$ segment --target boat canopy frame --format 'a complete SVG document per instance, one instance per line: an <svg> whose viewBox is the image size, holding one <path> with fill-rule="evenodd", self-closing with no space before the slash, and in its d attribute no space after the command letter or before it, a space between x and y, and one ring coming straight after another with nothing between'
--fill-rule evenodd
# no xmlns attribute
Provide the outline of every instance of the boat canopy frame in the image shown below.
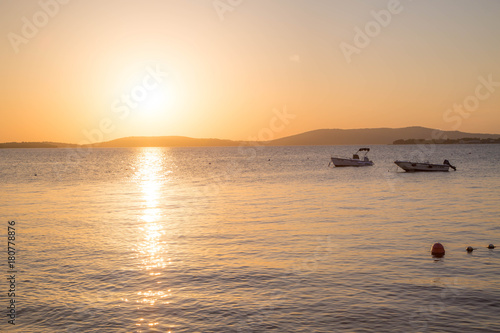
<svg viewBox="0 0 500 333"><path fill-rule="evenodd" d="M366 156L367 154L370 150L370 148L359 148L357 152L354 154L353 155L352 159L357 160L361 160L360 157L358 153L363 152L364 152L363 156L363 160L366 161L367 161L367 157Z"/></svg>

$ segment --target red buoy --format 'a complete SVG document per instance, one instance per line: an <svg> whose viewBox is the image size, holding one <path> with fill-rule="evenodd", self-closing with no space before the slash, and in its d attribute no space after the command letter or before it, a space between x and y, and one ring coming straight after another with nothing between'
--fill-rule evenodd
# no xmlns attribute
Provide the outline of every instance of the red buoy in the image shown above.
<svg viewBox="0 0 500 333"><path fill-rule="evenodd" d="M431 253L433 256L440 257L444 255L445 254L445 250L443 245L440 243L434 243L431 249Z"/></svg>

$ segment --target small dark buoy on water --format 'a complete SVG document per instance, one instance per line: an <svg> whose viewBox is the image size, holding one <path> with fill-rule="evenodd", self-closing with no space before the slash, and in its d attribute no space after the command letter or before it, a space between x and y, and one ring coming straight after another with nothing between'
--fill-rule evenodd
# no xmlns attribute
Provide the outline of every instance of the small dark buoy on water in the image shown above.
<svg viewBox="0 0 500 333"><path fill-rule="evenodd" d="M433 256L440 257L444 256L445 252L444 246L440 243L434 243L431 249L431 253Z"/></svg>
<svg viewBox="0 0 500 333"><path fill-rule="evenodd" d="M489 244L488 247L488 249L493 249L496 247L492 244Z"/></svg>
<svg viewBox="0 0 500 333"><path fill-rule="evenodd" d="M468 246L466 249L466 251L470 253L471 252L474 250L471 246Z"/></svg>
<svg viewBox="0 0 500 333"><path fill-rule="evenodd" d="M34 175L35 176L37 176L36 172Z"/></svg>

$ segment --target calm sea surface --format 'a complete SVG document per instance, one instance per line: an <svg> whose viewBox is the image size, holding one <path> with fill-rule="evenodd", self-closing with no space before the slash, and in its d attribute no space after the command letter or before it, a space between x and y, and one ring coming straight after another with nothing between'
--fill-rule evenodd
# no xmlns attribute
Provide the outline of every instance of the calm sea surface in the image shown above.
<svg viewBox="0 0 500 333"><path fill-rule="evenodd" d="M427 332L500 332L500 152L498 145L381 146L373 146L370 155L376 166L360 168L328 168L330 155L351 156L359 147L349 146L238 148L183 148L99 149L81 153L71 149L0 149L0 273L1 331L32 332ZM16 326L8 325L7 221L16 221ZM413 157L440 163L447 158L459 171L444 173L403 173L392 162ZM429 255L431 244L439 241L446 247L446 255L440 260ZM486 248L491 242L499 247L493 251ZM468 245L477 249L469 254L464 250Z"/></svg>

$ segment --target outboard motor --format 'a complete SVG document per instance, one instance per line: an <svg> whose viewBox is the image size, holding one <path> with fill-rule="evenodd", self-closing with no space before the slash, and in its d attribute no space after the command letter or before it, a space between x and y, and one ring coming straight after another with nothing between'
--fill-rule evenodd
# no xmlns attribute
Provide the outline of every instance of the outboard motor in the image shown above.
<svg viewBox="0 0 500 333"><path fill-rule="evenodd" d="M444 160L443 164L446 165L450 166L454 171L456 171L456 167L450 164L450 163L447 159L445 160Z"/></svg>

